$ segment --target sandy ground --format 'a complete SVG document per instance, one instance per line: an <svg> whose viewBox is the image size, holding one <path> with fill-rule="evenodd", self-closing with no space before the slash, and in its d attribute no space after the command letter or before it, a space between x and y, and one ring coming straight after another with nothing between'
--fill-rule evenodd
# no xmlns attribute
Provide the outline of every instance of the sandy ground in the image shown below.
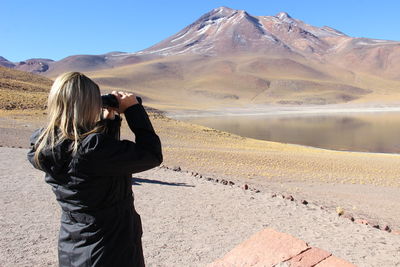
<svg viewBox="0 0 400 267"><path fill-rule="evenodd" d="M400 236L378 230L368 226L353 223L327 210L321 210L319 206L311 202L307 205L277 197L271 197L274 192L269 190L258 192L241 189L240 184L224 185L201 178L196 178L189 173L172 171L161 167L133 175L133 186L136 207L142 218L144 230L143 243L147 266L203 266L222 256L238 244L256 232L267 227L288 233L306 241L311 245L324 249L359 266L400 266ZM10 148L0 148L0 177L2 186L0 197L0 266L57 266L57 239L60 211L50 187L44 183L43 174L30 166L26 159L26 149Z"/></svg>

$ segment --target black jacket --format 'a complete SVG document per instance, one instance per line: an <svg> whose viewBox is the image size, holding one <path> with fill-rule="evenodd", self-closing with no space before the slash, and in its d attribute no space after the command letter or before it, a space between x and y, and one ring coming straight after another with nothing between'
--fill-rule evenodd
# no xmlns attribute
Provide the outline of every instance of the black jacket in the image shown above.
<svg viewBox="0 0 400 267"><path fill-rule="evenodd" d="M110 121L108 123L112 130L105 133L96 133L88 136L80 143L77 154L71 155L71 140L66 140L56 145L53 152L49 149L42 151L39 159L42 167L36 166L33 159L35 150L34 145L39 135L41 130L37 130L31 137L32 148L28 153L28 158L35 168L45 171L45 181L50 184L62 209L61 223L58 247L60 266L116 266L120 267L129 266L144 266L143 255L141 245L141 226L140 217L134 209L132 193L132 173L144 171L160 165L163 159L160 140L154 130L147 114L142 105L137 104L128 108L124 113L129 126L135 135L135 142L124 140L120 141L110 134L119 126L120 120Z"/></svg>

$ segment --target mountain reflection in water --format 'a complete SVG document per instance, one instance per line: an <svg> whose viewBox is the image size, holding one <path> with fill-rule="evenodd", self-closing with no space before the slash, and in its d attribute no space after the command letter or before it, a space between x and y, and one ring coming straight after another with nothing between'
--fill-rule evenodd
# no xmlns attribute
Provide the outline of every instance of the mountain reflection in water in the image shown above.
<svg viewBox="0 0 400 267"><path fill-rule="evenodd" d="M264 140L303 145L329 149L351 151L377 152L392 153L400 153L400 113L369 113L367 114L336 115L314 116L261 116L224 116L210 117L180 118L182 120L247 137Z"/></svg>

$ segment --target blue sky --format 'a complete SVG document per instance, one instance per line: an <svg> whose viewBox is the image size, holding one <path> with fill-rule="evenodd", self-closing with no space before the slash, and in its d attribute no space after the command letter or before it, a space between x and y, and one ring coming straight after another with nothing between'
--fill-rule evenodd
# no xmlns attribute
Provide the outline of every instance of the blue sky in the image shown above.
<svg viewBox="0 0 400 267"><path fill-rule="evenodd" d="M245 10L250 14L258 16L274 15L282 11L287 12L293 17L315 26L330 26L351 36L393 40L400 41L400 1L390 0L357 0L337 0L333 1L327 0L298 0L222 1L179 1L175 0L163 1L133 1L115 0L111 1L73 0L0 0L0 55L11 61L19 61L31 58L49 58L58 60L71 55L82 54L101 54L113 51L135 52L148 47L174 34L207 12L217 7L222 6Z"/></svg>

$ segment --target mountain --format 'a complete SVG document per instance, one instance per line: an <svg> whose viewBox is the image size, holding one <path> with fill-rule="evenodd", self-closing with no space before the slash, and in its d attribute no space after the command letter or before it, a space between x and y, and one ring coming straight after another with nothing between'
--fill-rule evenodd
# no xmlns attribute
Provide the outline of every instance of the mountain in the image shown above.
<svg viewBox="0 0 400 267"><path fill-rule="evenodd" d="M15 64L9 61L5 58L0 56L0 66L10 68L14 68L15 66Z"/></svg>
<svg viewBox="0 0 400 267"><path fill-rule="evenodd" d="M294 18L284 12L271 16L253 16L242 10L236 10L225 7L220 7L210 11L174 35L144 50L133 53L113 52L102 55L77 55L68 57L58 61L42 60L27 60L25 64L0 61L14 68L38 73L52 78L65 71L82 71L89 74L104 88L122 88L140 93L148 102L165 109L184 108L204 108L261 104L296 105L349 103L392 103L400 100L400 73L400 42L351 37L335 29L326 26L316 27Z"/></svg>
<svg viewBox="0 0 400 267"><path fill-rule="evenodd" d="M111 52L106 54L100 55L76 55L67 57L61 60L49 65L49 70L41 74L50 77L54 77L61 73L68 71L77 71L84 72L104 69L108 69L120 66L134 64L153 59L157 57L153 55L139 55L121 52Z"/></svg>
<svg viewBox="0 0 400 267"><path fill-rule="evenodd" d="M282 55L290 55L294 53L322 53L331 47L329 40L333 38L338 39L347 37L346 35L336 30L327 27L319 28L308 25L299 20L293 19L287 13L282 12L274 16L253 16L242 10L236 10L225 7L220 7L202 16L195 22L169 38L136 54L148 54L171 55L183 54L222 55L244 52L245 53L254 52L272 55L278 53Z"/></svg>
<svg viewBox="0 0 400 267"><path fill-rule="evenodd" d="M253 16L242 10L235 10L225 7L220 7L202 16L195 22L174 35L149 48L137 53L139 55L160 55L164 56L177 55L197 54L214 56L233 55L240 53L260 53L264 55L271 55L281 57L301 57L310 58L336 65L347 69L356 70L393 79L400 80L400 74L398 70L400 66L400 42L362 38L350 37L343 33L327 26L317 27L307 24L300 20L292 18L289 14L282 12L274 16Z"/></svg>
<svg viewBox="0 0 400 267"><path fill-rule="evenodd" d="M0 66L4 67L11 68L27 72L36 73L43 73L47 71L48 71L49 67L50 64L54 62L53 60L49 59L29 59L27 60L14 63L9 61L3 57L0 56Z"/></svg>

